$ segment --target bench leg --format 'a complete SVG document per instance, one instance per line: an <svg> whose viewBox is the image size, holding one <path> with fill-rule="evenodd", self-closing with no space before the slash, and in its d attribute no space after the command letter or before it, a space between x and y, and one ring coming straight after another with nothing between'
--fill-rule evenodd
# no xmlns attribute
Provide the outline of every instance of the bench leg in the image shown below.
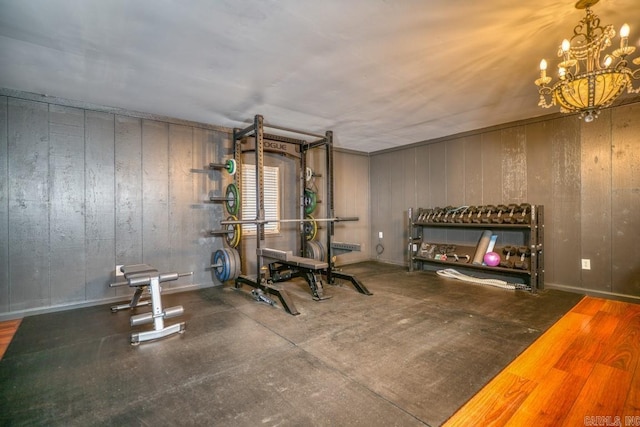
<svg viewBox="0 0 640 427"><path fill-rule="evenodd" d="M314 300L324 300L332 297L324 295L324 289L322 283L322 281L318 279L317 275L312 271L305 271L305 278L311 290L312 294Z"/></svg>
<svg viewBox="0 0 640 427"><path fill-rule="evenodd" d="M152 301L150 300L146 300L140 301L141 296L146 287L147 286L139 286L136 290L132 298L131 302L125 304L115 305L111 307L111 312L116 312L121 310L150 305Z"/></svg>
<svg viewBox="0 0 640 427"><path fill-rule="evenodd" d="M164 321L165 317L172 317L183 314L183 310L181 306L173 307L163 310L161 296L161 289L159 276L153 276L150 281L150 286L152 310L151 316L153 320L154 330L135 333L131 333L131 344L135 345L141 342L165 337L172 334L185 332L185 322L178 323L170 326L164 327ZM140 319L142 324L148 316L140 315ZM132 316L132 325L137 323Z"/></svg>
<svg viewBox="0 0 640 427"><path fill-rule="evenodd" d="M350 274L336 271L332 269L330 273L331 278L330 283L331 281L333 285L334 278L350 281L351 283L358 292L367 295L373 295L366 287L363 283L359 281L356 277ZM323 275L328 276L328 272L324 270Z"/></svg>

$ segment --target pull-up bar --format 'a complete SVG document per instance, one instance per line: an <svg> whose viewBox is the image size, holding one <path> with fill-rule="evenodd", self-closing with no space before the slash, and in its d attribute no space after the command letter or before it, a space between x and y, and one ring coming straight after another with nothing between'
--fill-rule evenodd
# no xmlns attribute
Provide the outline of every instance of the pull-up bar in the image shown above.
<svg viewBox="0 0 640 427"><path fill-rule="evenodd" d="M275 129L291 133L310 136L318 138L324 140L327 138L326 135L300 130L295 129L282 126L263 123L263 127L268 128ZM253 124L245 128L236 132L236 138L240 138L251 133L251 132L255 132L255 125Z"/></svg>

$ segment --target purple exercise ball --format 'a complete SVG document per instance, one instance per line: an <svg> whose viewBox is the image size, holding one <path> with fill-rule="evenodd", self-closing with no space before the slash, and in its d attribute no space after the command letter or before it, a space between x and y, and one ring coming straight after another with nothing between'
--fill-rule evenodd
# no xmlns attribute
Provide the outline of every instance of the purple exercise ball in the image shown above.
<svg viewBox="0 0 640 427"><path fill-rule="evenodd" d="M484 256L484 261L486 265L491 266L495 266L499 265L500 261L501 261L500 256L498 253L494 252L487 252Z"/></svg>

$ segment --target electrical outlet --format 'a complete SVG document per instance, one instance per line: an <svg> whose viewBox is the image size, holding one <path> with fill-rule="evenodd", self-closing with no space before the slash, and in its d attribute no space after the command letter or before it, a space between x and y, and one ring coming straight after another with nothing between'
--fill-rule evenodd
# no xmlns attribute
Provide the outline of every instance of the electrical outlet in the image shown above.
<svg viewBox="0 0 640 427"><path fill-rule="evenodd" d="M582 265L582 269L585 270L590 270L591 268L590 263L590 259L582 259L581 261Z"/></svg>
<svg viewBox="0 0 640 427"><path fill-rule="evenodd" d="M378 235L379 239L382 239L383 237L383 232L381 231L379 231Z"/></svg>
<svg viewBox="0 0 640 427"><path fill-rule="evenodd" d="M124 265L116 265L115 272L115 276L122 276L124 275L121 270L121 267Z"/></svg>

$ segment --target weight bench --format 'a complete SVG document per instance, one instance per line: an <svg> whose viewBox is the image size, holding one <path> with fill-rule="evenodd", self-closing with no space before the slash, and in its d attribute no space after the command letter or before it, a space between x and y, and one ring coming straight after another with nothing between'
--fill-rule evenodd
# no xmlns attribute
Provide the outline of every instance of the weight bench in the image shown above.
<svg viewBox="0 0 640 427"><path fill-rule="evenodd" d="M183 333L185 329L185 321L169 326L164 327L164 319L180 316L185 312L182 306L178 306L162 309L160 282L175 281L180 277L189 276L194 272L182 273L165 273L159 274L157 269L146 264L122 265L121 270L127 282L110 283L110 287L124 286L135 287L136 289L131 301L127 304L114 305L110 308L112 312L144 306L151 305L153 311L146 313L133 315L130 319L131 327L150 323L154 324L155 329L131 334L130 341L132 345L136 345L143 341L158 339L176 333ZM151 300L139 300L145 290L150 291Z"/></svg>
<svg viewBox="0 0 640 427"><path fill-rule="evenodd" d="M260 248L257 252L269 266L271 279L275 282L287 281L294 277L303 277L307 282L312 292L313 300L324 300L332 297L324 295L324 291L321 278L321 273L330 267L327 262L317 260L293 255L291 251L283 251L274 249Z"/></svg>

